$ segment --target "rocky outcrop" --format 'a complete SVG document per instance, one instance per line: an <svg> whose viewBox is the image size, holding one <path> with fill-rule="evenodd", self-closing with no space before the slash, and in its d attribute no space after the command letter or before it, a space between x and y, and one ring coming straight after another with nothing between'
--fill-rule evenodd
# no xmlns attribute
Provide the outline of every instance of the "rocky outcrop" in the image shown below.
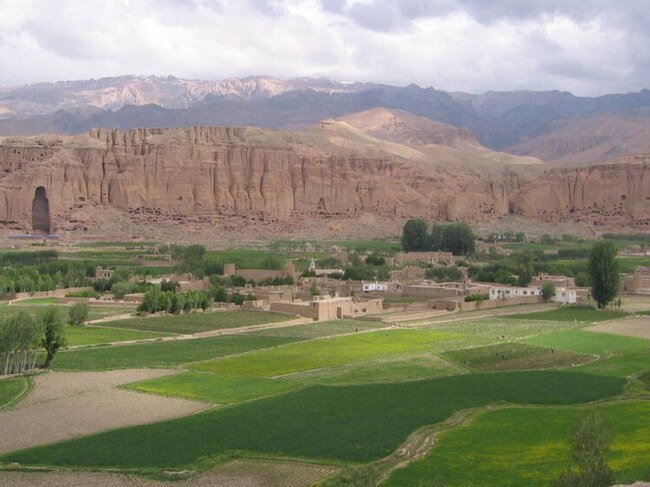
<svg viewBox="0 0 650 487"><path fill-rule="evenodd" d="M549 171L525 185L512 198L511 208L512 212L528 218L556 222L573 221L598 226L610 226L615 225L648 228L650 224L650 157L639 156L625 159L615 163L600 164Z"/></svg>
<svg viewBox="0 0 650 487"><path fill-rule="evenodd" d="M38 187L46 189L53 228L61 230L83 227L102 227L102 212L117 209L133 219L156 224L182 223L216 215L223 215L274 222L307 219L347 219L369 214L398 219L417 217L475 222L500 218L512 212L533 219L591 221L605 224L610 220L638 226L648 225L649 188L648 161L638 160L615 164L546 172L536 179L526 175L533 170L504 167L496 172L479 166L470 171L414 162L377 151L370 154L354 148L331 147L325 133L293 133L246 127L196 127L181 129L92 130L87 136L5 140L0 146L0 225L4 230L31 231L33 224L33 201Z"/></svg>

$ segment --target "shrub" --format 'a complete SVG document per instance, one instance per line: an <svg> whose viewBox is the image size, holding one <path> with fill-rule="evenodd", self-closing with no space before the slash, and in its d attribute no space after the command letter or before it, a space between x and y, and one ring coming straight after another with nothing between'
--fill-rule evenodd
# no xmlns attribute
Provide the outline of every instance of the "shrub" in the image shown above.
<svg viewBox="0 0 650 487"><path fill-rule="evenodd" d="M489 300L489 294L485 293L476 293L466 296L464 299L465 302L469 302L480 301Z"/></svg>
<svg viewBox="0 0 650 487"><path fill-rule="evenodd" d="M89 306L85 303L76 303L70 308L69 313L70 324L73 326L82 326L85 322L88 317L89 311Z"/></svg>

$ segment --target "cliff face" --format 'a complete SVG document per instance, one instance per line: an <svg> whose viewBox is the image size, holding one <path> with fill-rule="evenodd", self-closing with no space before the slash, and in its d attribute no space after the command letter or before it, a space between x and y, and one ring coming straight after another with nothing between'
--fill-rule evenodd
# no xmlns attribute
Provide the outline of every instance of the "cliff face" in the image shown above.
<svg viewBox="0 0 650 487"><path fill-rule="evenodd" d="M53 228L60 230L83 227L101 227L103 210L118 209L134 218L162 224L177 223L218 215L239 216L269 221L285 221L306 218L349 218L371 213L397 219L413 217L474 221L499 218L511 212L535 219L591 221L613 219L637 226L648 225L649 164L645 161L548 172L533 180L522 178L517 172L506 169L488 174L480 168L472 172L436 168L379 153L370 156L355 150L333 151L310 138L288 133L251 128L198 127L182 129L93 130L86 136L63 139L17 139L0 142L0 227L17 231L32 231L32 203L38 187L46 189Z"/></svg>

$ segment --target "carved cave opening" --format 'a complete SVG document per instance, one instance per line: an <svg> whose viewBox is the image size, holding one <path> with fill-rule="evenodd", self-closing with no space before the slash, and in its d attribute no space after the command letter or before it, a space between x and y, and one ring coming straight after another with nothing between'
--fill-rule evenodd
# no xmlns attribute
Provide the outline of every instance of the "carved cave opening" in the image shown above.
<svg viewBox="0 0 650 487"><path fill-rule="evenodd" d="M46 190L43 186L36 187L34 198L32 204L32 228L34 232L39 232L47 234L51 233L50 216L50 208Z"/></svg>

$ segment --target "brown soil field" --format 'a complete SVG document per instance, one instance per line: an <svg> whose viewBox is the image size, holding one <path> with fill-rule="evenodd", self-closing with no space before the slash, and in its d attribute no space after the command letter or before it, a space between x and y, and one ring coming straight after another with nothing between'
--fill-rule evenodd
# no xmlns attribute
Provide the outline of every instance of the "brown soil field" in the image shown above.
<svg viewBox="0 0 650 487"><path fill-rule="evenodd" d="M242 459L233 461L215 468L203 475L189 480L172 482L156 481L130 475L123 475L111 473L73 472L0 472L0 485L14 487L74 487L78 486L93 487L167 487L171 485L182 487L304 487L338 471L337 467L288 461Z"/></svg>
<svg viewBox="0 0 650 487"><path fill-rule="evenodd" d="M119 385L181 372L177 370L143 369L101 372L54 372L36 376L32 392L14 408L0 412L0 454L21 449L121 427L154 422L190 414L209 407L204 403L145 394L119 389ZM4 485L0 478L0 485Z"/></svg>
<svg viewBox="0 0 650 487"><path fill-rule="evenodd" d="M630 312L650 311L650 296L632 295L625 294L621 296L622 302L622 310Z"/></svg>
<svg viewBox="0 0 650 487"><path fill-rule="evenodd" d="M589 331L609 333L633 337L646 339L650 340L650 316L648 317L634 317L598 324L585 329Z"/></svg>

